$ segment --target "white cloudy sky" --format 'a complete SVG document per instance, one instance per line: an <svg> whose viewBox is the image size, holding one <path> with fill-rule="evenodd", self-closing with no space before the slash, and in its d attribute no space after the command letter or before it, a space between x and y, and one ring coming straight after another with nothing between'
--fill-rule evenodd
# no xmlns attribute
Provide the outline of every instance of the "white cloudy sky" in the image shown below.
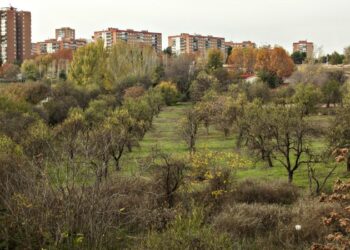
<svg viewBox="0 0 350 250"><path fill-rule="evenodd" d="M302 39L307 39L314 42L318 46L322 46L325 53L331 52L335 50L342 52L344 47L350 45L350 0L170 0L52 0L0 0L1 6L7 6L11 4L16 8L32 11L32 21L33 41L37 41L54 36L54 29L63 26L69 26L76 29L77 36L90 39L94 31L104 29L108 27L140 29L159 32L163 32L163 47L167 46L167 36L183 32L190 33L208 34L225 37L226 39L235 41L252 40L261 45L268 44L281 45L288 50L292 50L292 42Z"/></svg>

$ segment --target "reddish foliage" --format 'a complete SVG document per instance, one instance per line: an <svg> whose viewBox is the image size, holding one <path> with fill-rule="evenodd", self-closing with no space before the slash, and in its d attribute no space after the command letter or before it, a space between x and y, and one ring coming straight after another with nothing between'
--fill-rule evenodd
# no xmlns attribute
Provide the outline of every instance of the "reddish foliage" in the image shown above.
<svg viewBox="0 0 350 250"><path fill-rule="evenodd" d="M143 96L145 92L145 89L143 87L139 86L133 86L135 87L131 87L125 90L124 98L138 98Z"/></svg>

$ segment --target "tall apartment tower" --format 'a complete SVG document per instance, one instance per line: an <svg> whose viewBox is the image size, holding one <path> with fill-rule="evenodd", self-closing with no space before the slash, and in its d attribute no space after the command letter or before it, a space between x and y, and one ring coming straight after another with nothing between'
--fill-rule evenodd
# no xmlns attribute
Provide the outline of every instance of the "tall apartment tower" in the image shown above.
<svg viewBox="0 0 350 250"><path fill-rule="evenodd" d="M208 36L196 35L192 35L185 33L175 36L168 36L168 44L171 48L173 54L183 54L185 53L190 54L204 54L210 49L220 49L225 55L225 39L221 37Z"/></svg>
<svg viewBox="0 0 350 250"><path fill-rule="evenodd" d="M55 34L56 32L56 40L60 40L69 39L75 40L75 30L71 28L67 27L62 27L64 28L56 29Z"/></svg>
<svg viewBox="0 0 350 250"><path fill-rule="evenodd" d="M125 30L121 30L116 28L108 28L107 30L99 31L94 32L94 36L93 37L94 41L101 39L104 41L105 47L109 48L118 41L123 41L129 44L136 45L153 47L152 48L158 53L162 52L162 33L150 32L146 30L141 31L137 31L130 29Z"/></svg>
<svg viewBox="0 0 350 250"><path fill-rule="evenodd" d="M26 11L17 11L17 9L12 7L2 8L0 10L0 59L2 63L13 63L17 62L21 63L24 60L30 58L31 54L31 13Z"/></svg>

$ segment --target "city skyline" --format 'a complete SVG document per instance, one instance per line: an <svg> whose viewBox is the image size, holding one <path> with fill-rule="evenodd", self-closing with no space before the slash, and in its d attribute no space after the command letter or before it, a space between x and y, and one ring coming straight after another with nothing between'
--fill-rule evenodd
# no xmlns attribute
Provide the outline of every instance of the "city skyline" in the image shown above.
<svg viewBox="0 0 350 250"><path fill-rule="evenodd" d="M20 10L32 11L32 41L36 42L53 37L53 29L67 26L74 28L77 32L76 37L91 39L94 31L114 27L122 29L149 30L163 33L163 48L167 47L168 36L184 33L219 36L225 37L226 41L231 41L239 42L249 40L256 42L258 46L270 44L283 46L291 53L293 41L308 40L315 43L315 50L322 45L324 53L330 53L334 51L343 52L343 48L350 45L350 34L345 32L347 23L350 23L350 17L347 13L350 3L344 0L336 0L331 2L324 0L314 3L310 0L270 0L264 1L250 0L246 1L236 0L231 1L225 0L219 0L214 3L196 0L190 2L182 0L176 1L176 5L167 0L161 2L153 0L116 2L111 0L101 0L97 3L83 1L73 1L61 0L59 6L53 6L49 4L44 4L38 0L31 0L29 4L27 0L12 0L7 3L3 2L4 7L10 4Z"/></svg>

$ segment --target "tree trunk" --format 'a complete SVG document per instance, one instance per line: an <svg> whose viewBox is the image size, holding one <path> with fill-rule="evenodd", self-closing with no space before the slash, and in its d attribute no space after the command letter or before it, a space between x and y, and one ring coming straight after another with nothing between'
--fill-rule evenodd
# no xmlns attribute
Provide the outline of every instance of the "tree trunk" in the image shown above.
<svg viewBox="0 0 350 250"><path fill-rule="evenodd" d="M224 131L224 135L226 139L229 135L229 131L230 133L229 129L225 128Z"/></svg>
<svg viewBox="0 0 350 250"><path fill-rule="evenodd" d="M131 153L132 151L132 146L131 142L128 142L127 144L128 152Z"/></svg>
<svg viewBox="0 0 350 250"><path fill-rule="evenodd" d="M293 182L293 174L295 174L291 171L289 171L288 174L288 182L291 183Z"/></svg>
<svg viewBox="0 0 350 250"><path fill-rule="evenodd" d="M120 164L120 160L122 156L124 150L124 146L118 151L118 155L115 155L114 153L113 158L115 162L115 168L118 173L121 169Z"/></svg>
<svg viewBox="0 0 350 250"><path fill-rule="evenodd" d="M209 133L209 125L204 126L206 127L206 134L208 137Z"/></svg>
<svg viewBox="0 0 350 250"><path fill-rule="evenodd" d="M114 158L115 160L115 168L118 173L121 169L120 164L120 159L118 158Z"/></svg>
<svg viewBox="0 0 350 250"><path fill-rule="evenodd" d="M239 131L236 144L236 148L241 148L242 144L243 136L243 132L240 128Z"/></svg>
<svg viewBox="0 0 350 250"><path fill-rule="evenodd" d="M268 163L268 167L271 168L273 167L273 164L270 153L267 153L266 150L262 149L261 152L262 156L262 160L267 162Z"/></svg>
<svg viewBox="0 0 350 250"><path fill-rule="evenodd" d="M190 141L190 149L191 153L194 153L195 151L195 140L194 136L191 136Z"/></svg>
<svg viewBox="0 0 350 250"><path fill-rule="evenodd" d="M174 195L171 191L171 193L167 193L167 199L169 208L172 208L174 205Z"/></svg>
<svg viewBox="0 0 350 250"><path fill-rule="evenodd" d="M105 179L106 179L108 175L108 163L104 163L103 166L104 164L103 175Z"/></svg>
<svg viewBox="0 0 350 250"><path fill-rule="evenodd" d="M267 157L268 164L270 168L273 168L273 164L270 154L268 154Z"/></svg>

